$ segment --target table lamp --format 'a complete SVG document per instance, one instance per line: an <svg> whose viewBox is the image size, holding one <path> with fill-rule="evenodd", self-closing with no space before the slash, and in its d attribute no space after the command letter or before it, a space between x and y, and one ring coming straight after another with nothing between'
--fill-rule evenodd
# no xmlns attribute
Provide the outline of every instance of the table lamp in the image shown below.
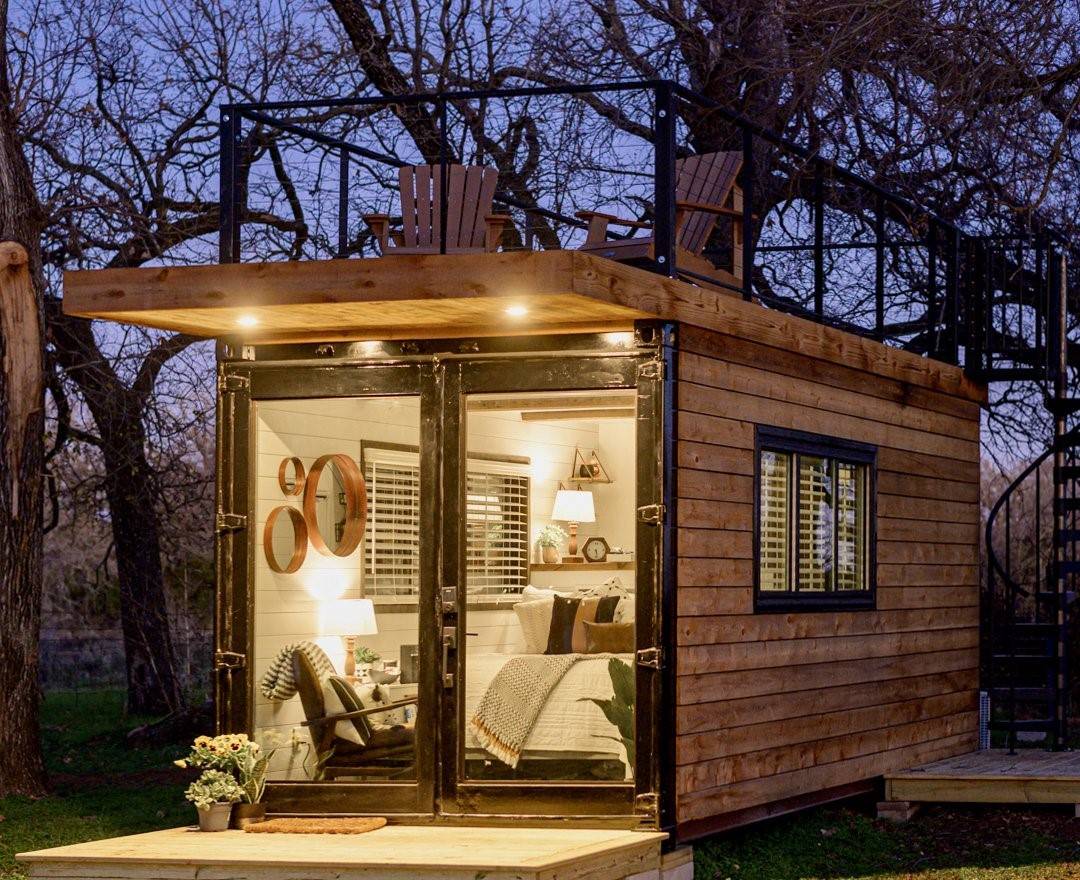
<svg viewBox="0 0 1080 880"><path fill-rule="evenodd" d="M347 599L322 602L319 606L319 626L321 634L341 637L345 646L344 675L348 677L355 676L355 657L356 635L373 635L378 633L373 603L370 599Z"/></svg>
<svg viewBox="0 0 1080 880"><path fill-rule="evenodd" d="M584 558L578 554L577 529L580 522L592 523L596 521L593 495L591 491L559 489L556 494L551 516L553 520L568 522L569 526L569 536L568 556L563 557L562 563L573 563L584 562Z"/></svg>

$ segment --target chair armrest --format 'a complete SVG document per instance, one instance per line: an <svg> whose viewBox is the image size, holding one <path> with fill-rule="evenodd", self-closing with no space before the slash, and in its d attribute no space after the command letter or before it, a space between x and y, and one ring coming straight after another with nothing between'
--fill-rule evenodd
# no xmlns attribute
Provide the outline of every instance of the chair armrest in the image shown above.
<svg viewBox="0 0 1080 880"><path fill-rule="evenodd" d="M368 708L325 716L321 718L303 721L302 726L311 726L325 724L332 724L344 720L349 720L390 711L410 705L416 705L419 697L412 697Z"/></svg>
<svg viewBox="0 0 1080 880"><path fill-rule="evenodd" d="M738 209L712 204L702 203L690 201L676 201L676 209L682 211L700 211L720 215L729 216L741 219L743 216L743 211ZM756 213L752 218L757 219Z"/></svg>
<svg viewBox="0 0 1080 880"><path fill-rule="evenodd" d="M612 215L601 212L591 211L579 211L575 213L575 217L591 222L595 219L603 219L608 223L633 228L649 229L652 228L652 223L648 221L632 220L625 219Z"/></svg>
<svg viewBox="0 0 1080 880"><path fill-rule="evenodd" d="M628 227L632 229L646 229L651 228L651 224L643 221L627 220L619 218L613 215L595 211L577 211L575 216L588 222L586 245L592 246L601 245L607 240L608 226L614 224Z"/></svg>
<svg viewBox="0 0 1080 880"><path fill-rule="evenodd" d="M490 214L485 217L485 223L486 227L485 236L485 252L496 252L500 245L503 231L505 227L512 221L512 216L505 214Z"/></svg>
<svg viewBox="0 0 1080 880"><path fill-rule="evenodd" d="M379 242L381 248L384 253L388 246L389 232L390 216L386 214L377 213L373 214L362 215L362 220L368 225Z"/></svg>

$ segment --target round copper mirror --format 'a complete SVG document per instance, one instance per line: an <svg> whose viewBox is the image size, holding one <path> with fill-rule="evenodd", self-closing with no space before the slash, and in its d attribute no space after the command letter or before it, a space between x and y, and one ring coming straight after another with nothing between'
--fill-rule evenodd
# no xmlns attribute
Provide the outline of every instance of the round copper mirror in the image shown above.
<svg viewBox="0 0 1080 880"><path fill-rule="evenodd" d="M320 553L327 556L347 557L355 551L363 538L367 516L366 485L359 467L350 456L343 454L329 454L317 459L308 473L304 490L303 509L311 542Z"/></svg>
<svg viewBox="0 0 1080 880"><path fill-rule="evenodd" d="M263 547L267 563L274 573L294 573L301 567L306 556L308 540L308 531L305 519L300 510L294 507L282 505L273 509L266 520L263 535Z"/></svg>
<svg viewBox="0 0 1080 880"><path fill-rule="evenodd" d="M303 493L306 479L304 465L298 457L288 457L281 460L278 471L278 481L281 492L288 497L300 497Z"/></svg>

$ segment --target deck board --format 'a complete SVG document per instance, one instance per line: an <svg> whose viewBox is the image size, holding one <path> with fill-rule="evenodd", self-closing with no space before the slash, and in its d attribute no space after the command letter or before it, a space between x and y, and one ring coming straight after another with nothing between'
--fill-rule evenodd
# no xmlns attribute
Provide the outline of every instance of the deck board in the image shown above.
<svg viewBox="0 0 1080 880"><path fill-rule="evenodd" d="M1014 756L1003 749L991 749L963 754L886 775L886 796L888 800L919 802L1068 804L1080 804L1080 752L1052 752L1034 749L1019 750Z"/></svg>
<svg viewBox="0 0 1080 880"><path fill-rule="evenodd" d="M235 831L206 834L191 828L179 828L65 846L17 855L18 860L27 863L32 877L73 878L191 878L228 877L236 880L293 876L299 867L307 880L334 878L341 880L399 880L428 877L455 880L483 876L490 880L542 880L581 877L616 880L658 867L663 833L619 830L420 826L393 825L362 835L247 834Z"/></svg>

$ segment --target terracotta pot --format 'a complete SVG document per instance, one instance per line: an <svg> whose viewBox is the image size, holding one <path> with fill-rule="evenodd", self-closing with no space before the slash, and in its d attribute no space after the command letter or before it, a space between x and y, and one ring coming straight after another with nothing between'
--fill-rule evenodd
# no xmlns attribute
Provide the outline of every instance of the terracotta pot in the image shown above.
<svg viewBox="0 0 1080 880"><path fill-rule="evenodd" d="M557 564L559 561L559 557L558 548L554 546L544 546L541 548L542 554L542 561L546 564Z"/></svg>
<svg viewBox="0 0 1080 880"><path fill-rule="evenodd" d="M248 825L264 821L266 817L266 806L262 803L251 804L247 803L236 803L233 808L232 815L229 827L238 830L242 830Z"/></svg>
<svg viewBox="0 0 1080 880"><path fill-rule="evenodd" d="M211 832L224 831L228 829L233 806L231 803L216 803L205 809L198 809L199 825L200 831Z"/></svg>

